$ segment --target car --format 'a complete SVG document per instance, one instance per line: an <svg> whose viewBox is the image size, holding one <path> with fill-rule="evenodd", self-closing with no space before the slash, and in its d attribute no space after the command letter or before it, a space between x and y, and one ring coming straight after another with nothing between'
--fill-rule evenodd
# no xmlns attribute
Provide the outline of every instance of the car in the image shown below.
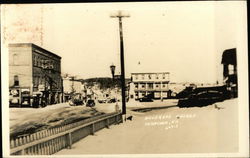
<svg viewBox="0 0 250 158"><path fill-rule="evenodd" d="M108 101L105 99L98 99L98 102L101 103L106 103Z"/></svg>
<svg viewBox="0 0 250 158"><path fill-rule="evenodd" d="M223 93L218 91L202 91L204 92L194 93L190 94L188 97L179 99L178 103L178 107L184 107L201 106L206 106L214 103L217 102L223 101L225 98Z"/></svg>
<svg viewBox="0 0 250 158"><path fill-rule="evenodd" d="M89 107L94 107L95 105L95 101L93 99L89 99L88 101L87 99L86 106Z"/></svg>
<svg viewBox="0 0 250 158"><path fill-rule="evenodd" d="M73 106L82 105L84 104L82 96L80 93L76 93L71 96L71 100L69 101L69 105Z"/></svg>
<svg viewBox="0 0 250 158"><path fill-rule="evenodd" d="M115 103L117 100L115 98L111 98L113 99L108 100L108 103Z"/></svg>
<svg viewBox="0 0 250 158"><path fill-rule="evenodd" d="M143 97L138 100L141 102L153 102L153 99L149 97Z"/></svg>

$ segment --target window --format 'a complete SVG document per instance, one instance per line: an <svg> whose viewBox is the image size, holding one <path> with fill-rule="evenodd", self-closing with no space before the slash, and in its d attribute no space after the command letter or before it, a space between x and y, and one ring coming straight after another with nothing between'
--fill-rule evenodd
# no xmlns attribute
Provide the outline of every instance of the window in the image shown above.
<svg viewBox="0 0 250 158"><path fill-rule="evenodd" d="M135 83L135 88L138 89L138 83Z"/></svg>
<svg viewBox="0 0 250 158"><path fill-rule="evenodd" d="M144 75L142 75L142 79L144 80Z"/></svg>
<svg viewBox="0 0 250 158"><path fill-rule="evenodd" d="M13 56L13 63L14 65L18 65L18 56L19 55L15 54Z"/></svg>
<svg viewBox="0 0 250 158"><path fill-rule="evenodd" d="M234 74L234 65L229 64L228 67L228 74L230 75Z"/></svg>
<svg viewBox="0 0 250 158"><path fill-rule="evenodd" d="M136 92L135 95L136 96L138 97L138 92Z"/></svg>
<svg viewBox="0 0 250 158"><path fill-rule="evenodd" d="M41 67L41 58L39 57L37 57L37 66L40 67Z"/></svg>
<svg viewBox="0 0 250 158"><path fill-rule="evenodd" d="M33 65L36 66L37 66L37 57L38 56L34 55Z"/></svg>
<svg viewBox="0 0 250 158"><path fill-rule="evenodd" d="M15 75L14 78L14 86L19 86L19 79L17 75Z"/></svg>
<svg viewBox="0 0 250 158"><path fill-rule="evenodd" d="M149 89L153 89L153 84L151 83L149 83L148 86Z"/></svg>
<svg viewBox="0 0 250 158"><path fill-rule="evenodd" d="M54 68L57 72L58 70L58 66L56 61L54 64Z"/></svg>
<svg viewBox="0 0 250 158"><path fill-rule="evenodd" d="M36 87L38 86L38 80L39 80L37 76L34 76L33 81L33 86Z"/></svg>
<svg viewBox="0 0 250 158"><path fill-rule="evenodd" d="M145 84L142 84L141 87L144 88L145 88Z"/></svg>
<svg viewBox="0 0 250 158"><path fill-rule="evenodd" d="M165 74L163 74L163 79L165 79Z"/></svg>
<svg viewBox="0 0 250 158"><path fill-rule="evenodd" d="M55 64L52 60L50 64L52 70L53 69L55 68Z"/></svg>
<svg viewBox="0 0 250 158"><path fill-rule="evenodd" d="M151 75L149 73L148 78L151 79Z"/></svg>
<svg viewBox="0 0 250 158"><path fill-rule="evenodd" d="M156 79L159 79L158 73L156 76Z"/></svg>
<svg viewBox="0 0 250 158"><path fill-rule="evenodd" d="M42 84L42 77L39 76L38 81L38 85Z"/></svg>
<svg viewBox="0 0 250 158"><path fill-rule="evenodd" d="M136 75L135 78L138 79L138 75Z"/></svg>

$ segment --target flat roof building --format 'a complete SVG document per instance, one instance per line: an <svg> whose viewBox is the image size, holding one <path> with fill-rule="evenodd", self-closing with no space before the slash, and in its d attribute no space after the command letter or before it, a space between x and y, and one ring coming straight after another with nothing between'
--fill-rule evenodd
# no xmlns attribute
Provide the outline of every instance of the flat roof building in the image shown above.
<svg viewBox="0 0 250 158"><path fill-rule="evenodd" d="M46 92L46 100L48 104L52 104L62 102L62 89L61 66L61 57L49 51L34 44L30 43L16 43L14 44L9 44L9 86L10 92L14 90L18 93L18 101L20 105L23 101L23 94L32 96L36 92Z"/></svg>
<svg viewBox="0 0 250 158"><path fill-rule="evenodd" d="M129 88L129 98L132 99L137 99L135 100L142 98L146 96L151 98L154 99L161 99L168 98L169 84L170 79L169 78L170 73L168 72L154 72L152 73L131 73L131 82Z"/></svg>

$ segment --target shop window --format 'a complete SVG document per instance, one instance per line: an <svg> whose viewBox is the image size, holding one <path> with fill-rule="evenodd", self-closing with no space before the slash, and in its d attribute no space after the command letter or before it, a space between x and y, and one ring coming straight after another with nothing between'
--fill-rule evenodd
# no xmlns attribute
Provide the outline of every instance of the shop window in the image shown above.
<svg viewBox="0 0 250 158"><path fill-rule="evenodd" d="M15 75L14 78L14 86L19 86L19 79L17 75Z"/></svg>

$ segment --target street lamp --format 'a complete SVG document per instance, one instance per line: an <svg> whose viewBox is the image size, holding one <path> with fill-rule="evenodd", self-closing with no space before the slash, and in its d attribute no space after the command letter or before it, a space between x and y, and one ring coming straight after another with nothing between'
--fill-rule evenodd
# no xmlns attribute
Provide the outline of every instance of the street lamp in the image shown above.
<svg viewBox="0 0 250 158"><path fill-rule="evenodd" d="M112 75L113 80L114 80L115 68L116 66L112 64L110 67L110 68Z"/></svg>

